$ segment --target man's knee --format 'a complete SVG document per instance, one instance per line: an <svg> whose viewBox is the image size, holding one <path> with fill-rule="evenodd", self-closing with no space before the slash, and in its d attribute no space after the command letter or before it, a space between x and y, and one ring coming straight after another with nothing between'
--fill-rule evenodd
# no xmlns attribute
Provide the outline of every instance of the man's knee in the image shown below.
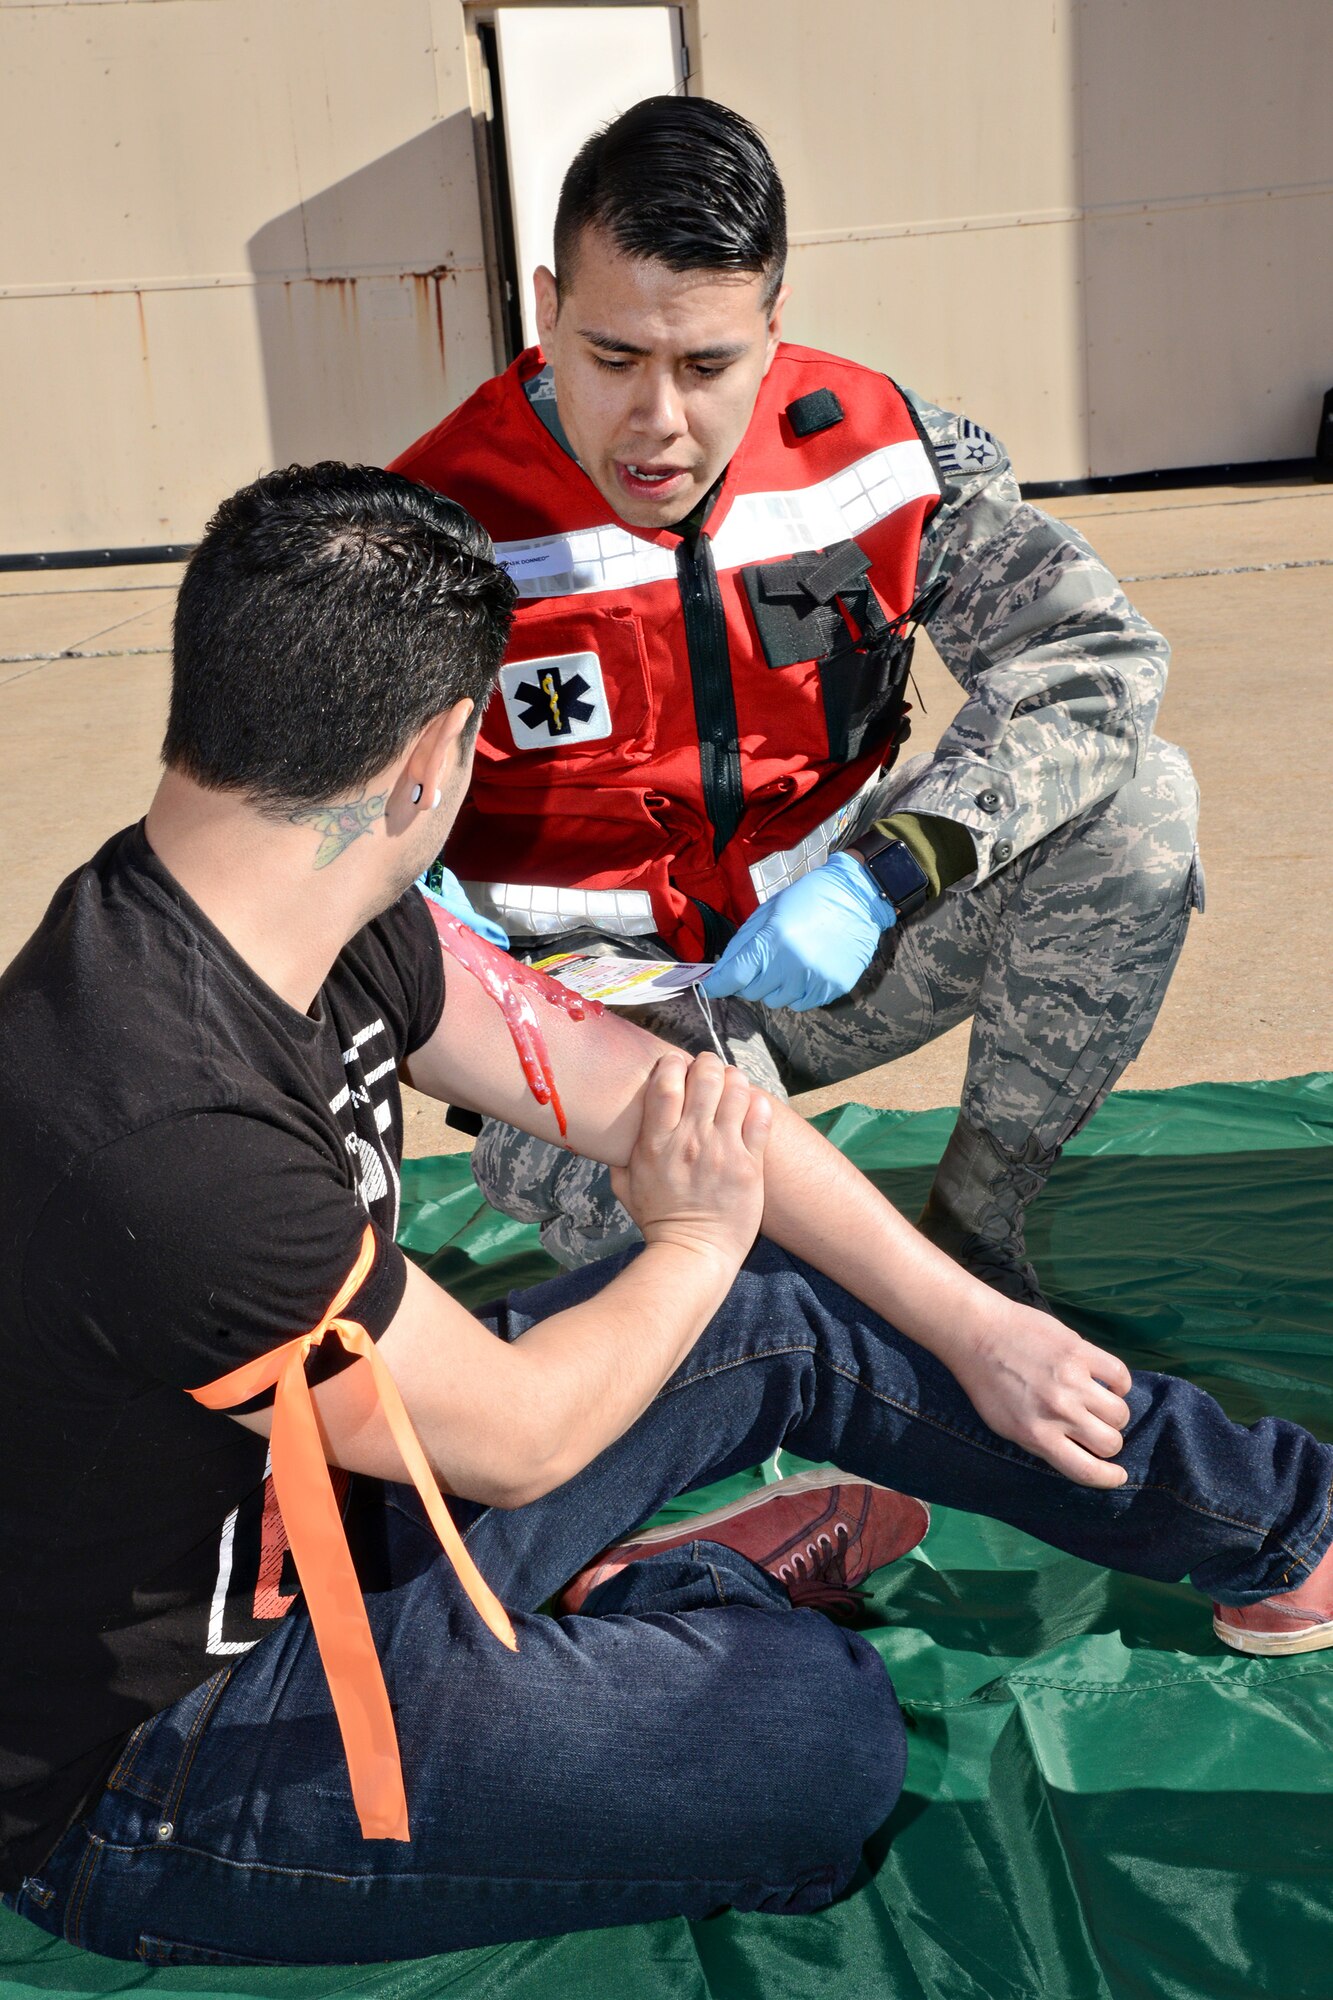
<svg viewBox="0 0 1333 2000"><path fill-rule="evenodd" d="M648 1793L669 1801L677 1844L673 1854L698 1878L729 1885L727 1898L739 1907L795 1911L821 1907L843 1888L858 1865L864 1843L891 1813L902 1789L906 1758L906 1733L888 1672L866 1638L840 1629L818 1613L730 1603L677 1619L656 1613L641 1622L613 1612L585 1620L580 1639L585 1659L618 1638L617 1670L623 1677L627 1638L638 1645L645 1686L655 1688L645 1713L636 1696L634 1734L641 1797L625 1802L632 1821L639 1823ZM622 1726L614 1700L601 1714L611 1730Z"/></svg>
<svg viewBox="0 0 1333 2000"><path fill-rule="evenodd" d="M1099 914L1131 929L1166 914L1174 929L1189 904L1197 862L1199 790L1184 750L1154 737L1135 775L1114 793L1040 843L1023 868L1023 895L1014 910L1044 924L1059 913L1072 939L1081 934L1081 924Z"/></svg>
<svg viewBox="0 0 1333 2000"><path fill-rule="evenodd" d="M607 1167L494 1120L487 1120L470 1158L474 1180L490 1205L500 1212L540 1227L543 1248L564 1268L570 1271L626 1249L641 1240L640 1232L613 1192Z"/></svg>
<svg viewBox="0 0 1333 2000"><path fill-rule="evenodd" d="M755 1906L795 1913L820 1907L845 1887L857 1865L865 1842L889 1817L902 1791L906 1762L906 1731L889 1675L868 1640L827 1627L818 1676L806 1672L787 1680L783 1694L774 1683L767 1698L783 1701L787 1711L783 1750L773 1771L772 1810L750 1865L770 1883L787 1885Z"/></svg>
<svg viewBox="0 0 1333 2000"><path fill-rule="evenodd" d="M829 1751L820 1755L819 1732L814 1732L806 1761L805 1782L812 1815L824 1813L831 1842L840 1831L844 1841L858 1850L892 1812L902 1791L906 1764L906 1729L890 1676L868 1640L845 1632L840 1636L849 1656L838 1693L831 1678L825 1693Z"/></svg>
<svg viewBox="0 0 1333 2000"><path fill-rule="evenodd" d="M1117 852L1123 874L1140 885L1145 902L1158 903L1179 888L1195 865L1199 804L1198 788L1187 754L1177 746L1153 738L1134 778L1113 795L1101 812L1100 840Z"/></svg>
<svg viewBox="0 0 1333 2000"><path fill-rule="evenodd" d="M563 1150L496 1119L485 1120L470 1157L473 1179L492 1207L521 1221L542 1224L557 1212L556 1186L564 1163L571 1157Z"/></svg>

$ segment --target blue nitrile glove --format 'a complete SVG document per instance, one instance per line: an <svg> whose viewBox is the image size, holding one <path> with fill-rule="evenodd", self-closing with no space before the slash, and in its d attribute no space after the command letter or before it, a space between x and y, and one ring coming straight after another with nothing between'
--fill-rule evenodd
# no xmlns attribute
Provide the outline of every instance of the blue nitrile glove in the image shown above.
<svg viewBox="0 0 1333 2000"><path fill-rule="evenodd" d="M841 852L764 903L745 921L700 985L710 997L735 996L801 1012L825 1004L850 990L868 966L883 933L896 922L896 912L861 861Z"/></svg>
<svg viewBox="0 0 1333 2000"><path fill-rule="evenodd" d="M473 908L456 876L438 860L417 879L416 885L422 894L495 947L508 951L509 941L506 932L495 922Z"/></svg>

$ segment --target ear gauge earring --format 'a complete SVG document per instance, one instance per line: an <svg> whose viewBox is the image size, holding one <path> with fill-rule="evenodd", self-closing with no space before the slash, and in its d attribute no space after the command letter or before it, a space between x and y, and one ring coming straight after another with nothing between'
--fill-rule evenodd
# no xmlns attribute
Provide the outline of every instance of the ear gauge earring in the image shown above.
<svg viewBox="0 0 1333 2000"><path fill-rule="evenodd" d="M421 802L423 795L423 786L419 783L414 786L411 797L411 802L415 805Z"/></svg>
<svg viewBox="0 0 1333 2000"><path fill-rule="evenodd" d="M432 803L432 810L438 809L442 800L442 792L440 788L435 788Z"/></svg>

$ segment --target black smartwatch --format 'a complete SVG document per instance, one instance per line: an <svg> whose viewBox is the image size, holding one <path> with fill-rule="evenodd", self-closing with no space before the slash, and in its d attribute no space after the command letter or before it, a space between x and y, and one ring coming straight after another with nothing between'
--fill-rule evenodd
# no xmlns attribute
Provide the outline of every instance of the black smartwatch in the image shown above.
<svg viewBox="0 0 1333 2000"><path fill-rule="evenodd" d="M861 860L876 883L882 896L894 905L899 921L909 917L930 900L932 892L929 879L905 841L873 832L867 838L856 843Z"/></svg>

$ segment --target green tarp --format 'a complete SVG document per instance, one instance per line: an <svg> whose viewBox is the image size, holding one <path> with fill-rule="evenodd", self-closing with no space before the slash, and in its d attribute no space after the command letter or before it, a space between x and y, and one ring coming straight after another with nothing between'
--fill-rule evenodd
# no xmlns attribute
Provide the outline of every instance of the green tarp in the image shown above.
<svg viewBox="0 0 1333 2000"><path fill-rule="evenodd" d="M147 1971L78 1954L0 1910L0 1992L77 1997L144 1990L282 2000L353 1993L374 2000L588 2000L807 2000L1257 2000L1328 2000L1333 1994L1333 1652L1266 1662L1223 1652L1212 1636L1207 1608L1190 1590L1116 1577L971 1516L938 1510L927 1542L877 1581L872 1634L893 1674L911 1734L906 1791L892 1819L870 1846L860 1882L838 1907L809 1919L724 1915L388 1966L277 1972ZM1211 1389L1240 1420L1282 1412L1333 1440L1333 1242L1333 1075L1291 1081L1115 1095L1068 1150L1032 1223L1032 1254L1070 1321L1135 1364L1170 1368ZM461 1158L406 1165L403 1243L469 1303L548 1273L533 1233L483 1208ZM819 1123L910 1214L918 1208L953 1114L907 1115L847 1107Z"/></svg>

